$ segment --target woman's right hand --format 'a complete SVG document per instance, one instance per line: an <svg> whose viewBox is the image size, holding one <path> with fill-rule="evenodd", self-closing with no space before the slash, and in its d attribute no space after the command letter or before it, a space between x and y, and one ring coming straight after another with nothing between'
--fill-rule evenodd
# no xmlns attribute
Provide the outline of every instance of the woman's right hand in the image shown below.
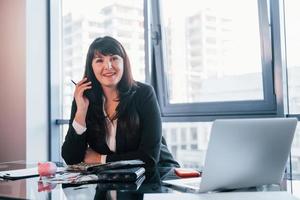
<svg viewBox="0 0 300 200"><path fill-rule="evenodd" d="M77 110L75 117L76 122L84 126L85 126L85 119L87 111L89 104L89 99L85 96L84 95L84 91L92 88L90 80L89 82L86 82L87 80L86 76L85 78L84 78L76 84L75 92L74 93L74 97L76 102Z"/></svg>

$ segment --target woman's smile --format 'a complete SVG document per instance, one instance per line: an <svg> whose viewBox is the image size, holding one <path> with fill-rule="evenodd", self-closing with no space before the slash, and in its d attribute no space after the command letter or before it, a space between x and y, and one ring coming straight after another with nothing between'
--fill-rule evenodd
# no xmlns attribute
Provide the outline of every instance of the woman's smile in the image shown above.
<svg viewBox="0 0 300 200"><path fill-rule="evenodd" d="M115 73L117 72L105 72L107 73L103 73L104 78L105 77L109 77L109 78L117 74Z"/></svg>

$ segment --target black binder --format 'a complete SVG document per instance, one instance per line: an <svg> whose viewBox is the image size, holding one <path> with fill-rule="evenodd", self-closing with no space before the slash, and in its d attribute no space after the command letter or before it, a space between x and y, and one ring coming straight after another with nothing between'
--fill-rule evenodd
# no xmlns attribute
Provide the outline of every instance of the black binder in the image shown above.
<svg viewBox="0 0 300 200"><path fill-rule="evenodd" d="M141 167L132 167L134 168L118 169L106 170L99 173L97 175L99 179L99 181L104 182L130 182L135 181L145 173L145 168Z"/></svg>
<svg viewBox="0 0 300 200"><path fill-rule="evenodd" d="M142 184L145 179L145 176L143 175L136 180L137 181L129 182L112 182L98 183L96 189L102 191L112 190L135 191L139 189L139 188Z"/></svg>

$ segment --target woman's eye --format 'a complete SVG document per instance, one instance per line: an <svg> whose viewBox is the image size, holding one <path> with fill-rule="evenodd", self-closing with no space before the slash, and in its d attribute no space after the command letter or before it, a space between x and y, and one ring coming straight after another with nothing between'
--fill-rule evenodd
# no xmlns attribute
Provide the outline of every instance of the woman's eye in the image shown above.
<svg viewBox="0 0 300 200"><path fill-rule="evenodd" d="M102 63L104 61L102 59L98 59L97 58L96 63L100 63L98 62Z"/></svg>

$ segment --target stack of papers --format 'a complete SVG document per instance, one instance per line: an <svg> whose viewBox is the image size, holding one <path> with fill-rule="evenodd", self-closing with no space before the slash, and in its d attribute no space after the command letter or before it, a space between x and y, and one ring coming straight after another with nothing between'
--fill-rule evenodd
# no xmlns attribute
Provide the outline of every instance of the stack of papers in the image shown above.
<svg viewBox="0 0 300 200"><path fill-rule="evenodd" d="M64 173L56 174L55 176L51 177L42 177L40 181L44 183L60 184L61 183L76 183L80 181L80 177L82 176L84 176L80 174L82 173L65 172Z"/></svg>
<svg viewBox="0 0 300 200"><path fill-rule="evenodd" d="M81 163L73 165L69 165L67 169L69 171L83 171L94 172L98 172L106 170L121 168L124 168L137 166L141 166L145 164L143 161L139 160L123 160L125 161L120 161L110 162L103 164L91 164Z"/></svg>
<svg viewBox="0 0 300 200"><path fill-rule="evenodd" d="M94 173L71 172L67 172L59 173L52 177L41 177L40 181L44 183L59 184L82 184L98 182L105 183L111 182L115 183L119 182L126 183L143 182L144 179L140 180L140 178L144 176L145 168L141 167L133 167L135 168L122 169L106 170L96 174Z"/></svg>

